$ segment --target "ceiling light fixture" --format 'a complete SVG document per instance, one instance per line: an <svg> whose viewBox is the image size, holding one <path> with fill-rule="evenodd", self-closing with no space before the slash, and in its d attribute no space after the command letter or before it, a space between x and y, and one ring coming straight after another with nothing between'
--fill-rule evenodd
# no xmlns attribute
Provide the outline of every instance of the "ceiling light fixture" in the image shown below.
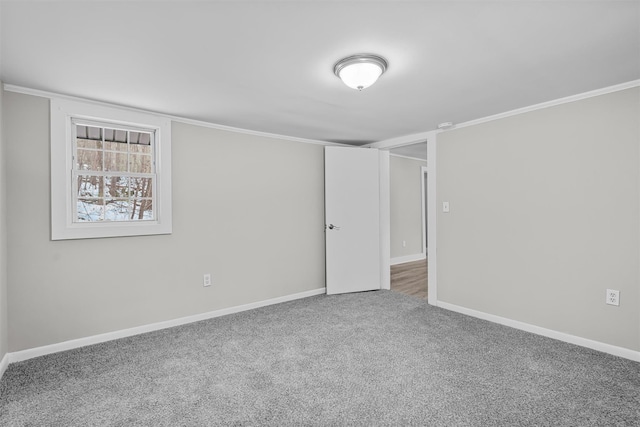
<svg viewBox="0 0 640 427"><path fill-rule="evenodd" d="M383 58L379 56L371 54L359 54L347 57L337 62L334 67L334 74L340 78L346 85L354 89L361 90L370 86L385 72L388 67L387 61Z"/></svg>

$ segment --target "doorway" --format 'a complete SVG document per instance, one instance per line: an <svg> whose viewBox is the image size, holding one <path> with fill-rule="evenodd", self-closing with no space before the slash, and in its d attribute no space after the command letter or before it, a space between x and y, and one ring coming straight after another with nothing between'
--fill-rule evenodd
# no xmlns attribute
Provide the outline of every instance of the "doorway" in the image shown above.
<svg viewBox="0 0 640 427"><path fill-rule="evenodd" d="M391 264L390 268L391 284L391 290L426 300L428 296L428 280L427 247L428 238L426 209L427 203L427 147L426 142L391 148L390 171L391 227Z"/></svg>
<svg viewBox="0 0 640 427"><path fill-rule="evenodd" d="M426 257L424 260L414 261L391 266L391 290L424 300L428 300L428 265Z"/></svg>

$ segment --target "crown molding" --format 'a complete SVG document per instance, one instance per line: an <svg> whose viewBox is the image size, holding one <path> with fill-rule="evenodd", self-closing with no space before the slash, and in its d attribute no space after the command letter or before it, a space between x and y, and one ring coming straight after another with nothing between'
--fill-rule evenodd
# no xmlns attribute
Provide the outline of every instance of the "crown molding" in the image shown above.
<svg viewBox="0 0 640 427"><path fill-rule="evenodd" d="M379 141L361 146L365 148L391 149L423 142L437 134L513 116L559 105L628 89L640 86L640 79L623 83L545 102L489 116L455 124L451 128L426 131ZM203 121L120 105L35 89L4 83L4 90L8 91L49 98L55 98L75 100L113 107L160 116L184 123L221 130L256 136L327 146L341 146L352 147L352 145L309 139L244 129Z"/></svg>
<svg viewBox="0 0 640 427"><path fill-rule="evenodd" d="M172 115L161 113L154 111L135 108L124 105L111 103L62 94L4 83L3 87L5 91L37 96L52 99L63 99L83 102L103 106L121 109L141 113L150 114L183 123L232 132L245 134L255 136L285 140L296 142L327 146L348 146L350 145L296 137L284 135L251 130L223 125Z"/></svg>
<svg viewBox="0 0 640 427"><path fill-rule="evenodd" d="M451 128L441 131L444 132L480 124L513 116L551 107L564 104L586 99L624 90L640 86L640 80L636 80L624 83L582 93L561 98L529 106L500 113L482 118L472 120L458 124L454 124Z"/></svg>
<svg viewBox="0 0 640 427"><path fill-rule="evenodd" d="M553 100L501 113L456 124L449 128L426 131L409 135L388 139L365 145L364 147L384 149L395 148L422 142L440 133L447 132L462 128L505 118L529 112L564 104L620 91L640 86L640 79L611 86Z"/></svg>
<svg viewBox="0 0 640 427"><path fill-rule="evenodd" d="M397 148L408 145L425 142L429 139L434 137L438 133L442 131L438 130L433 130L431 131L427 131L414 134L406 135L389 139L383 140L365 145L362 147L371 148L385 149L392 148Z"/></svg>

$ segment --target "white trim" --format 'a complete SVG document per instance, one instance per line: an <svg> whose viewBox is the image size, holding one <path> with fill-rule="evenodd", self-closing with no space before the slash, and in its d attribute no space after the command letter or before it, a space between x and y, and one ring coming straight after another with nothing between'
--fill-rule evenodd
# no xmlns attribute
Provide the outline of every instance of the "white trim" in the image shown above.
<svg viewBox="0 0 640 427"><path fill-rule="evenodd" d="M413 254L399 257L391 258L390 263L390 265L395 265L400 264L417 261L424 260L426 259L426 253L420 253L416 254Z"/></svg>
<svg viewBox="0 0 640 427"><path fill-rule="evenodd" d="M390 290L390 196L390 169L389 152L385 151L379 150L379 178L380 210L380 246L381 260L380 264L381 274L381 289Z"/></svg>
<svg viewBox="0 0 640 427"><path fill-rule="evenodd" d="M0 362L0 380L1 380L4 374L7 369L10 362L10 353L5 353L5 354Z"/></svg>
<svg viewBox="0 0 640 427"><path fill-rule="evenodd" d="M250 130L203 121L161 113L154 111L135 108L113 103L104 102L91 99L78 97L13 85L4 83L4 90L6 91L36 96L52 99L61 99L89 103L102 106L121 109L139 113L151 114L179 122L226 131L239 133L269 138L273 138L311 144L335 146L346 146L351 147L352 145L343 144L310 139L270 133Z"/></svg>
<svg viewBox="0 0 640 427"><path fill-rule="evenodd" d="M326 146L336 146L353 147L353 145L316 140L290 136L238 128L217 124L209 122L175 116L169 116L172 120L183 123L209 128L225 131L234 132L249 135L268 138L284 140L295 142Z"/></svg>
<svg viewBox="0 0 640 427"><path fill-rule="evenodd" d="M640 362L640 352L625 348L616 346L561 332L502 317L482 312L440 301L438 301L437 306L445 309L510 327L554 339L621 357L635 361Z"/></svg>
<svg viewBox="0 0 640 427"><path fill-rule="evenodd" d="M428 196L427 205L427 215L428 243L427 247L428 267L428 303L431 305L437 305L437 243L436 239L437 235L437 194L436 190L437 170L436 172L437 136L438 132L433 132L427 140L427 155L428 185L427 192Z"/></svg>
<svg viewBox="0 0 640 427"><path fill-rule="evenodd" d="M427 168L430 174L427 191L430 196L428 199L427 216L427 226L428 230L433 230L429 233L428 240L428 246L427 253L419 255L429 259L428 278L428 303L431 305L437 305L437 263L436 220L437 209L436 202L436 147L437 135L443 131L437 130L433 131L429 131L388 140L377 143L369 144L370 148L387 149L427 141ZM392 259L390 265L422 259L400 257Z"/></svg>
<svg viewBox="0 0 640 427"><path fill-rule="evenodd" d="M414 134L393 138L372 143L361 146L367 148L376 148L380 149L397 148L418 143L425 142L427 139L434 131L427 131Z"/></svg>
<svg viewBox="0 0 640 427"><path fill-rule="evenodd" d="M497 114L457 124L450 128L442 131L444 132L461 128L480 124L513 116L555 106L595 97L640 86L640 79L599 89L570 96L549 101Z"/></svg>
<svg viewBox="0 0 640 427"><path fill-rule="evenodd" d="M45 355L78 348L109 341L155 331L191 323L240 312L308 297L324 294L326 293L326 288L319 288L312 290L298 293L256 302L180 318L112 332L76 339L54 344L28 349L7 354L10 364Z"/></svg>
<svg viewBox="0 0 640 427"><path fill-rule="evenodd" d="M171 173L171 120L164 117L84 102L56 98L51 100L50 112L51 118L50 131L51 209L51 240L57 240L164 234L172 234ZM92 121L98 120L105 125L112 123L155 131L154 143L155 169L156 178L154 183L156 219L152 221L124 222L74 222L74 203L75 194L72 194L72 178L74 146L71 142L73 132L72 121L73 117Z"/></svg>
<svg viewBox="0 0 640 427"><path fill-rule="evenodd" d="M415 157L408 156L392 153L390 153L390 157L391 156L408 159L422 162L426 162L428 160L424 159Z"/></svg>
<svg viewBox="0 0 640 427"><path fill-rule="evenodd" d="M421 200L422 238L422 250L425 255L427 252L427 239L426 237L428 228L427 219L428 215L426 211L425 202L425 184L424 185L426 175L428 181L428 168L422 165L421 170Z"/></svg>

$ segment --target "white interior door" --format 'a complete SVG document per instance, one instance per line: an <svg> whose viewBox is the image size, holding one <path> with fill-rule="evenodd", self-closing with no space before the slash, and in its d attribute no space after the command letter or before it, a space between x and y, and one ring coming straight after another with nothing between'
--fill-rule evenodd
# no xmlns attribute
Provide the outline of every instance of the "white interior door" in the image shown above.
<svg viewBox="0 0 640 427"><path fill-rule="evenodd" d="M326 280L327 294L334 294L381 289L380 213L380 185L379 154L377 149L341 147L325 147L325 197L326 247Z"/></svg>

